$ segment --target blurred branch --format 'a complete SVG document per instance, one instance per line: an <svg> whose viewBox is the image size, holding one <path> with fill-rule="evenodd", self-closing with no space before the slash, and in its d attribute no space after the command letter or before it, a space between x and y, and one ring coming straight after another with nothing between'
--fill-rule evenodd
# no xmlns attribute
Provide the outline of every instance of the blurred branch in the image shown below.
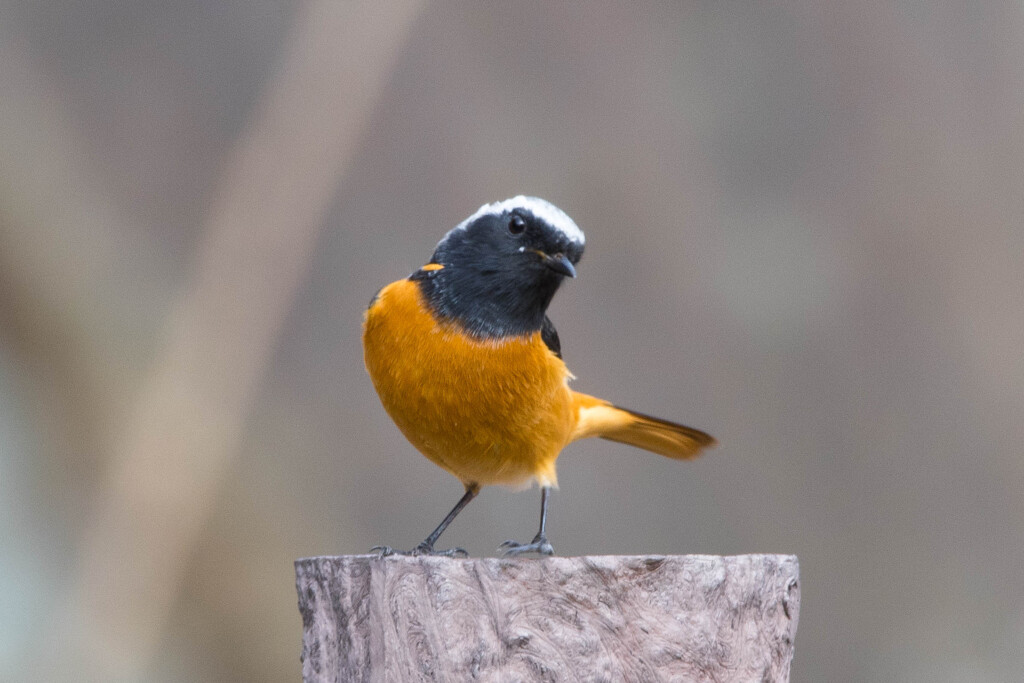
<svg viewBox="0 0 1024 683"><path fill-rule="evenodd" d="M306 272L320 229L324 210L353 155L361 131L421 4L413 0L402 3L343 3L321 0L309 3L300 14L279 72L272 79L226 166L196 258L195 269L167 320L163 342L118 439L106 482L83 538L80 570L73 596L72 636L87 659L73 666L80 677L83 662L102 679L136 679L149 663L174 600L190 552L236 450L246 414L295 293Z"/></svg>
<svg viewBox="0 0 1024 683"><path fill-rule="evenodd" d="M143 239L136 240L130 254L118 243L135 225L123 215L104 190L81 134L63 108L64 98L59 88L37 64L15 24L0 21L0 170L0 338L26 360L38 392L44 439L62 454L66 444L73 444L74 458L62 458L59 469L69 485L94 468L111 412L109 407L124 390L123 358L133 341L110 332L117 317L110 294L129 260L149 270L154 260ZM61 488L62 494L48 505L75 509L70 500L87 489L80 485L71 491Z"/></svg>

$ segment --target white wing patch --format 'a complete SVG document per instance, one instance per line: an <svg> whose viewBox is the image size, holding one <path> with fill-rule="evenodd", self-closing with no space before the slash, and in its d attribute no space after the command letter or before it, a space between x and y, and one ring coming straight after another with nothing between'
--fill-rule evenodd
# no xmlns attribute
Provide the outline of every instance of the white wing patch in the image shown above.
<svg viewBox="0 0 1024 683"><path fill-rule="evenodd" d="M503 201L483 205L477 211L454 228L448 234L457 231L462 230L479 218L487 214L499 215L517 208L521 208L530 212L536 217L562 233L570 240L582 246L585 242L585 237L583 232L567 214L556 206L541 198L520 195Z"/></svg>

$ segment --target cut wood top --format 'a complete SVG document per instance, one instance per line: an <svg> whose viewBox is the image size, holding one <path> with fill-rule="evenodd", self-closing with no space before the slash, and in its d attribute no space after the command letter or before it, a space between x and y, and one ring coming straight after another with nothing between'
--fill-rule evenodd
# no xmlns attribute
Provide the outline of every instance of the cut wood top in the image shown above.
<svg viewBox="0 0 1024 683"><path fill-rule="evenodd" d="M795 555L704 556L600 556L527 559L357 556L303 558L296 562L297 586L304 627L303 670L306 680L406 680L787 680L799 612L799 565Z"/></svg>

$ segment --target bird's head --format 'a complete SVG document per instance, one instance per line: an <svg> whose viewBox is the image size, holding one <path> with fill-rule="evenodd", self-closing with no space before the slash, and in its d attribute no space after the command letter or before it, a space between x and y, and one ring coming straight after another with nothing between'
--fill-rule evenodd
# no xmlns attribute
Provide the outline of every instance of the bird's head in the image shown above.
<svg viewBox="0 0 1024 683"><path fill-rule="evenodd" d="M519 196L508 200L485 205L446 234L436 247L431 263L442 267L423 271L422 288L435 312L462 325L467 331L478 337L502 337L526 334L540 330L548 304L564 278L575 277L575 266L583 255L585 236L571 218L556 206L540 198Z"/></svg>

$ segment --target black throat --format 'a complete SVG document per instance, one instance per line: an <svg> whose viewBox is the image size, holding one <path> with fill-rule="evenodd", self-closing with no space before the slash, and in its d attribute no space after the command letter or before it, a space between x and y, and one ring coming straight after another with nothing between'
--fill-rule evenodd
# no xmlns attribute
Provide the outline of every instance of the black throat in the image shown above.
<svg viewBox="0 0 1024 683"><path fill-rule="evenodd" d="M544 324L546 311L562 280L559 275L546 269L521 272L446 265L443 269L417 271L410 276L418 285L432 311L438 318L456 323L472 336L483 339L528 335L541 330Z"/></svg>

